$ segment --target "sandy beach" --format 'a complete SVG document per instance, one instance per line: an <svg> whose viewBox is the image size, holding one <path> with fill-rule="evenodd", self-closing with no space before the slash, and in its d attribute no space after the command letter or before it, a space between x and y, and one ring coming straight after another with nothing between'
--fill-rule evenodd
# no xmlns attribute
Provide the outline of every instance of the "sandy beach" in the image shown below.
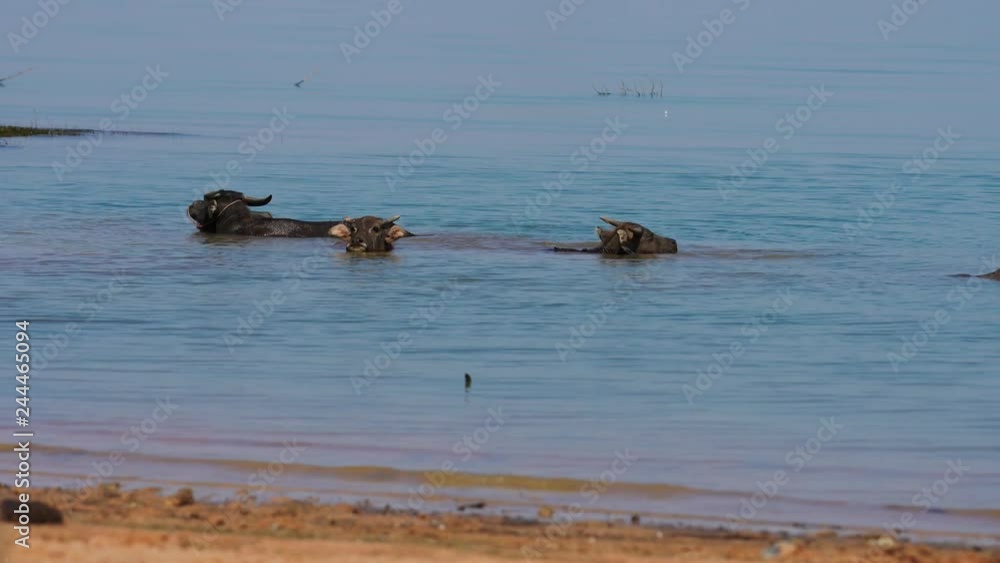
<svg viewBox="0 0 1000 563"><path fill-rule="evenodd" d="M570 521L561 517L558 508L540 507L537 520L478 514L479 506L450 513L418 513L369 504L323 504L278 497L262 503L236 502L204 502L186 488L168 495L154 488L125 491L115 484L105 486L65 515L64 524L32 525L29 550L12 545L16 536L11 526L4 527L4 547L11 562L262 562L322 561L395 562L444 561L493 562L517 560L619 562L671 561L700 562L782 560L802 562L1000 562L1000 549L971 546L932 545L893 540L877 533L842 536L829 529L798 535L652 526L626 518L601 521ZM58 489L44 489L33 493L31 497L56 507L69 505L74 493ZM5 489L3 499L13 498L13 490Z"/></svg>

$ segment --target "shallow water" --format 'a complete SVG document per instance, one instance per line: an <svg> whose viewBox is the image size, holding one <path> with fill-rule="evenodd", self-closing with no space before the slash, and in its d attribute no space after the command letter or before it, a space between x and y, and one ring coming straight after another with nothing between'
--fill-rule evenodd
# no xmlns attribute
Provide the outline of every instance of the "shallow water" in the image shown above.
<svg viewBox="0 0 1000 563"><path fill-rule="evenodd" d="M32 138L0 150L3 197L0 296L7 320L28 318L36 351L31 406L39 444L126 453L115 475L170 479L177 471L137 456L269 462L290 439L306 445L298 464L434 470L451 461L460 472L597 479L625 449L639 459L615 479L740 494L690 501L685 512L723 517L782 469L790 478L752 520L878 522L886 505L920 508L916 497L958 460L972 468L932 502L933 509L1000 508L998 347L1000 284L948 277L957 272L985 272L997 249L997 40L987 24L998 8L985 2L929 3L886 42L877 28L892 6L856 1L827 6L752 5L681 74L670 56L724 7L587 3L553 32L536 3L410 5L348 65L338 48L384 4L281 6L248 1L220 22L208 3L190 0L163 7L69 5L16 55L0 53L4 68L39 67L2 90L1 120L94 128L106 117L120 130L174 132L174 136L106 136L75 169L53 172L81 138ZM307 219L402 214L401 225L425 237L401 240L391 257L354 257L322 240L231 240L198 235L183 213L193 196L211 190L231 160L240 167L229 185L258 197L273 193L272 214ZM548 253L550 243L590 242L600 214L635 221L679 241L679 256L634 260ZM124 120L112 102L141 83L148 64L170 73ZM444 113L490 75L501 84L455 129ZM789 137L775 125L821 86L834 95ZM772 136L781 146L740 187L717 188ZM627 126L585 170L573 155L617 119ZM664 98L618 97L617 82L653 78L664 83ZM949 128L960 136L917 178L911 162ZM251 158L244 142L287 108L288 125ZM448 135L411 173L398 162L438 127ZM81 457L40 454L39 470L55 475L87 471ZM947 524L926 513L916 527L994 530L995 522ZM198 466L181 473L189 480L238 479ZM929 333L914 355L894 365L888 355ZM178 408L161 422L142 424L167 397ZM829 417L843 427L826 443L814 440ZM875 202L895 181L902 187L881 214ZM480 447L467 457L454 445L467 435ZM2 22L18 21L25 6L4 6ZM485 431L489 409L502 409L503 424ZM320 486L288 473L280 486ZM608 84L616 94L598 98L590 85ZM656 508L655 501L634 499L617 506ZM859 207L880 215L858 224ZM571 182L553 189L564 170ZM313 72L301 89L290 84Z"/></svg>

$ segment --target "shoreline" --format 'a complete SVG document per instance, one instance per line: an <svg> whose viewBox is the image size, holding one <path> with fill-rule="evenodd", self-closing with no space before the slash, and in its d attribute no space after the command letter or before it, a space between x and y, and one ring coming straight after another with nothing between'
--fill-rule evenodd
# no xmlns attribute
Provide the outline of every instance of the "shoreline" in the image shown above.
<svg viewBox="0 0 1000 563"><path fill-rule="evenodd" d="M761 534L802 536L824 531L842 535L878 536L888 533L882 522L899 522L903 507L884 507L892 512L888 519L874 519L861 513L870 507L814 502L800 508L800 515L808 511L810 518L793 518L787 512L778 510L786 517L773 516L735 522L721 514L699 513L664 504L668 497L658 497L655 509L637 507L629 503L637 496L610 490L606 493L612 502L582 508L578 497L514 488L502 490L500 496L489 494L489 488L441 488L426 496L413 494L415 481L409 481L408 492L403 490L404 483L378 480L379 488L363 487L376 481L339 481L327 487L289 486L257 481L253 489L237 482L198 481L116 476L111 484L99 478L92 486L67 487L53 484L53 476L83 485L78 475L40 471L36 480L43 490L59 493L61 506L71 512L77 506L85 506L95 498L102 498L109 487L122 491L173 491L189 488L210 503L271 502L278 499L310 503L321 506L349 503L378 504L398 512L417 513L458 513L465 506L482 504L481 514L524 520L535 518L543 508L565 514L573 520L630 521L636 518L649 525L723 531L730 534ZM903 541L931 542L970 546L1000 546L1000 524L996 510L951 509L936 511L928 516L951 519L948 526L898 527L892 535ZM687 502L679 507L696 505L712 497L731 499L732 493L708 492L700 494L678 493ZM829 516L833 507L841 514L855 514L849 522L838 521ZM7 487L0 485L0 494Z"/></svg>
<svg viewBox="0 0 1000 563"><path fill-rule="evenodd" d="M298 463L280 464L275 471L265 462L252 460L183 458L139 453L129 455L127 465L110 465L108 454L82 449L38 444L37 453L49 469L36 471L36 486L55 488L69 486L82 501L111 479L130 489L142 487L190 488L224 498L246 488L250 488L264 500L278 496L309 498L324 503L371 499L409 510L450 510L463 503L487 502L492 509L502 509L506 515L533 516L540 505L575 507L580 518L606 518L640 516L644 521L704 527L724 527L731 531L806 531L828 528L857 533L869 533L910 514L903 536L935 540L1000 542L1000 510L988 507L939 507L926 511L895 504L871 504L833 499L805 499L783 495L765 500L766 507L747 516L741 511L742 501L751 498L751 492L699 489L676 484L620 481L602 482L580 478L407 469L379 466L329 466Z"/></svg>
<svg viewBox="0 0 1000 563"><path fill-rule="evenodd" d="M565 512L543 505L532 518L489 513L490 504L443 512L400 509L364 501L352 504L274 497L263 501L252 496L215 500L199 497L186 488L165 496L160 488L124 490L117 482L96 487L91 496L64 513L64 525L31 525L32 552L13 547L14 531L7 525L4 540L13 561L63 561L66 553L73 553L73 561L129 560L134 561L323 561L333 552L349 561L500 561L525 560L637 562L642 561L704 561L781 559L800 562L837 561L906 561L992 563L1000 562L1000 547L918 543L877 533L845 534L828 528L804 533L743 531L679 525L652 524L638 517L572 518ZM45 488L31 490L32 501L41 501L57 508L70 505L75 490ZM4 485L0 498L13 498L15 491Z"/></svg>

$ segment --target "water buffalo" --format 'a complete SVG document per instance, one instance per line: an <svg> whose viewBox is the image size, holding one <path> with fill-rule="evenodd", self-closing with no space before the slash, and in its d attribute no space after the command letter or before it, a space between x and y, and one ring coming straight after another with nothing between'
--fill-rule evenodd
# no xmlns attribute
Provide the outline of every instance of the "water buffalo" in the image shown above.
<svg viewBox="0 0 1000 563"><path fill-rule="evenodd" d="M676 240L658 235L637 223L617 221L601 216L601 220L615 227L614 229L605 229L597 227L596 232L601 242L600 247L584 249L574 249L555 247L554 251L569 252L580 252L599 253L613 255L670 254L677 253L678 249Z"/></svg>
<svg viewBox="0 0 1000 563"><path fill-rule="evenodd" d="M954 277L975 277L985 279L989 279L993 280L1000 281L1000 269L993 271L995 272L979 275L963 274L959 274Z"/></svg>
<svg viewBox="0 0 1000 563"><path fill-rule="evenodd" d="M304 221L281 218L273 218L270 213L250 211L250 207L267 205L273 199L270 195L265 198L254 198L234 190L220 190L203 195L203 199L192 202L188 209L188 214L201 232L253 236L290 237L318 237L331 236L331 229L340 224L340 221Z"/></svg>
<svg viewBox="0 0 1000 563"><path fill-rule="evenodd" d="M371 216L366 216L358 218L344 217L343 222L330 229L330 234L347 242L347 252L390 252L393 248L393 243L400 238L416 236L394 223L401 217L398 215L387 219Z"/></svg>

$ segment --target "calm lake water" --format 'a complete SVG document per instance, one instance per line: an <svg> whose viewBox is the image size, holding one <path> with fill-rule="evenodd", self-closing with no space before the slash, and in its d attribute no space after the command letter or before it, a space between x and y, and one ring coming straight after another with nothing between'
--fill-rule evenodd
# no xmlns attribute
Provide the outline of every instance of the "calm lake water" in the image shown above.
<svg viewBox="0 0 1000 563"><path fill-rule="evenodd" d="M798 521L882 525L911 510L920 529L998 533L998 521L955 512L1000 508L999 284L948 276L996 270L1000 138L996 105L1000 44L990 25L1000 14L989 2L928 3L884 39L877 20L892 21L892 2L761 3L586 2L552 29L544 14L557 2L400 4L400 12L347 62L343 49L387 2L274 4L249 0L220 18L208 0L187 0L169 5L70 3L26 44L0 49L0 75L37 67L0 90L1 121L174 134L16 140L0 150L3 319L29 319L35 355L31 390L32 422L41 451L34 469L50 484L70 484L115 449L125 454L113 477L241 483L252 470L207 464L209 460L273 461L295 439L298 465L436 470L448 461L460 472L599 480L621 453L635 458L615 481L688 487L701 495L605 497L593 506L724 517L785 471L774 498L745 522ZM425 237L402 240L391 257L350 257L327 241L220 239L197 234L183 211L197 195L226 185L258 197L273 193L272 214L305 219L401 214L400 225ZM635 221L678 240L681 254L646 261L547 253L547 242L591 242L600 215ZM679 70L675 57L726 8L733 22ZM319 490L335 479L288 471L273 486ZM24 1L0 8L5 35L38 7ZM663 98L619 96L621 83L663 83ZM970 467L941 489L950 462Z"/></svg>

